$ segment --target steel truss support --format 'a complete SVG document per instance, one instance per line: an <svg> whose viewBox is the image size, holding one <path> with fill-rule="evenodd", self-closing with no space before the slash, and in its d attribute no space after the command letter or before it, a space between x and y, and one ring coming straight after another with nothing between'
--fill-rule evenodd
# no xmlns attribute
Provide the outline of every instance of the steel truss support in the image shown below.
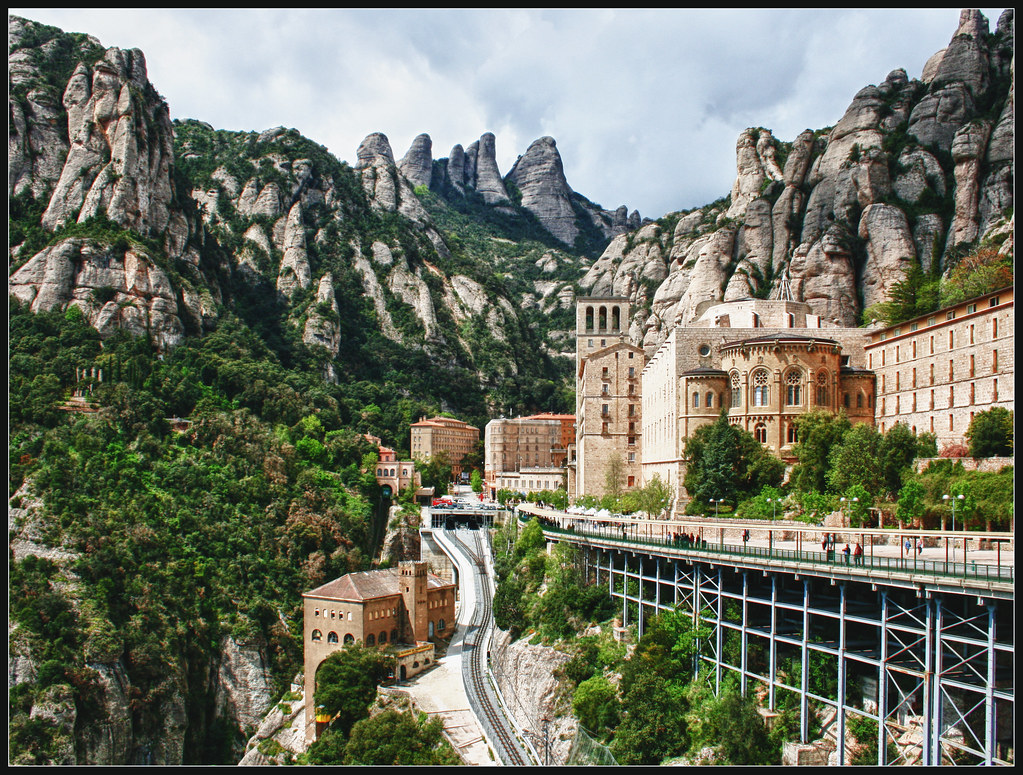
<svg viewBox="0 0 1023 775"><path fill-rule="evenodd" d="M766 683L768 707L775 709L780 688L798 695L800 740L810 742L814 708L833 708L837 762L845 764L851 752L846 744L847 718L854 715L877 721L876 752L879 765L908 764L938 765L963 762L1006 765L1014 762L998 746L1012 747L1014 644L1012 626L999 626L999 610L1011 625L1011 602L945 592L939 594L853 581L834 582L795 576L789 571L762 571L709 563L690 557L631 554L607 548L586 557L595 565L598 582L606 571L609 595L622 598L623 624L629 624L629 602L636 602L638 632L643 634L645 617L673 607L692 616L694 627L709 627L710 637L702 640L694 669L711 669L716 692L721 690L726 670L738 673L741 692L750 691L750 678ZM751 662L751 655L762 642L766 648L766 667ZM826 696L820 692L822 670L835 678ZM629 590L630 580L638 584L634 595ZM788 672L799 669L798 683ZM726 647L736 637L739 649Z"/></svg>

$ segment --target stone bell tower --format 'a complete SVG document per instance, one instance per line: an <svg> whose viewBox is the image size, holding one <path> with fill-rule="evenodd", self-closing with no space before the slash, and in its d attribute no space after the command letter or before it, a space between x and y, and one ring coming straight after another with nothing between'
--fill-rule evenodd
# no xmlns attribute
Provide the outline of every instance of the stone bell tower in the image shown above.
<svg viewBox="0 0 1023 775"><path fill-rule="evenodd" d="M408 617L403 629L408 629L400 634L401 639L413 643L428 640L429 630L429 615L427 595L428 587L427 563L422 561L399 562L401 591Z"/></svg>

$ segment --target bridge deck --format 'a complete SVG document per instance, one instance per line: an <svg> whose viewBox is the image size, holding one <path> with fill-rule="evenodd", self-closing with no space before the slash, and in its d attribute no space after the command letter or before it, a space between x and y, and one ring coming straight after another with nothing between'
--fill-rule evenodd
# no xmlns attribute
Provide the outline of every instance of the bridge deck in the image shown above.
<svg viewBox="0 0 1023 775"><path fill-rule="evenodd" d="M587 520L578 516L536 507L520 507L522 511L544 518L544 532L552 538L607 548L649 551L663 557L697 560L765 571L787 570L794 573L936 591L969 591L988 596L1012 597L1014 588L1014 565L1011 551L990 550L969 552L968 560L963 560L962 546L950 556L934 546L921 553L905 554L900 547L869 545L860 557L846 557L840 552L828 552L804 548L818 544L802 534L784 541L775 536L795 532L821 535L823 529L758 525L754 529L768 536L737 544L726 542L725 530L742 530L747 524L698 522L705 537L694 544L677 542L664 528L666 524L683 533L692 525L638 520L621 521L614 523ZM984 534L994 536L996 540L1008 540L1005 534ZM843 529L844 534L861 534L859 530ZM977 561L989 558L994 559L998 562Z"/></svg>

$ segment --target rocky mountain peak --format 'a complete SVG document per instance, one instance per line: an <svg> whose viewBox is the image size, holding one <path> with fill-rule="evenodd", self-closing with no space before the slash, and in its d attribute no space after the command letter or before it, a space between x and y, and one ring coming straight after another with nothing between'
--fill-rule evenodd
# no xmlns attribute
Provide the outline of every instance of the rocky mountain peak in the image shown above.
<svg viewBox="0 0 1023 775"><path fill-rule="evenodd" d="M533 213L549 232L567 245L572 245L579 231L575 221L575 213L572 206L572 192L565 177L562 160L553 137L545 136L534 141L523 156L518 159L506 178L520 190L522 197L521 206Z"/></svg>
<svg viewBox="0 0 1023 775"><path fill-rule="evenodd" d="M424 133L417 136L405 155L398 163L398 169L414 187L422 185L429 187L432 180L432 141L429 135Z"/></svg>
<svg viewBox="0 0 1023 775"><path fill-rule="evenodd" d="M369 135L362 141L357 150L357 162L354 169L361 170L374 165L379 159L393 166L394 162L392 150L388 138L382 133L377 132Z"/></svg>
<svg viewBox="0 0 1023 775"><path fill-rule="evenodd" d="M510 199L507 193L496 159L496 139L494 134L486 131L477 142L472 144L467 155L466 176L467 185L471 185L483 198L487 205L498 205L510 203Z"/></svg>

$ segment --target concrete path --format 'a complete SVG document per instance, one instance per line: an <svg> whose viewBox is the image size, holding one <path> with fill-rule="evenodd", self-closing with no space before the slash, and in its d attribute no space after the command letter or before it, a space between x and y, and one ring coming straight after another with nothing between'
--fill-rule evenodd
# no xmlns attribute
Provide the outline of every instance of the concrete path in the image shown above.
<svg viewBox="0 0 1023 775"><path fill-rule="evenodd" d="M446 648L438 647L436 665L403 683L398 687L408 693L419 710L442 718L446 734L468 765L491 766L500 764L494 758L468 702L463 683L461 648L466 626L471 620L475 607L472 568L458 564L459 594L455 633Z"/></svg>

